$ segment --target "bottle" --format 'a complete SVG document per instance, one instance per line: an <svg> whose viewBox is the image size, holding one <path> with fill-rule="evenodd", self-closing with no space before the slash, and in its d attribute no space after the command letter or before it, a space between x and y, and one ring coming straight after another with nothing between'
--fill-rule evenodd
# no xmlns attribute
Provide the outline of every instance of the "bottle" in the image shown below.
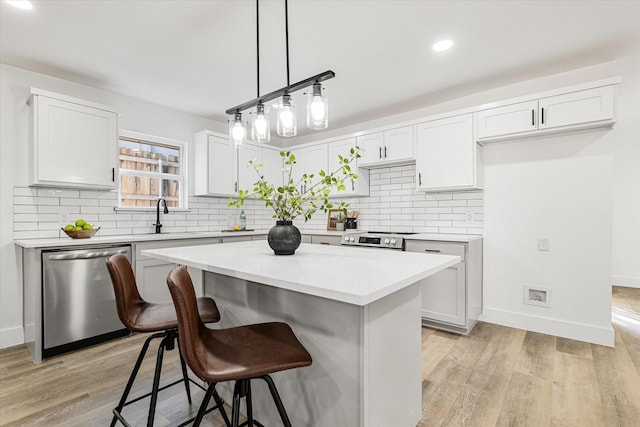
<svg viewBox="0 0 640 427"><path fill-rule="evenodd" d="M246 216L244 211L243 209L240 213L240 230L245 230L246 228Z"/></svg>

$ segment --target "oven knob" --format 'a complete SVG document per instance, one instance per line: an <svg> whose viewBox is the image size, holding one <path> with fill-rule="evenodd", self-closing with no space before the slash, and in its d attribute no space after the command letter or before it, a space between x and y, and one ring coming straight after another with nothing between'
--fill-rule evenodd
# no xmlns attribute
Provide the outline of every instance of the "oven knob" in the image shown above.
<svg viewBox="0 0 640 427"><path fill-rule="evenodd" d="M355 238L353 237L349 237L349 241L352 242L356 241L355 240Z"/></svg>
<svg viewBox="0 0 640 427"><path fill-rule="evenodd" d="M390 242L390 241L388 238L384 240L384 242L387 246Z"/></svg>
<svg viewBox="0 0 640 427"><path fill-rule="evenodd" d="M347 242L349 241L349 236L344 236L344 241Z"/></svg>
<svg viewBox="0 0 640 427"><path fill-rule="evenodd" d="M396 244L396 240L395 239L391 239L391 244L394 245Z"/></svg>

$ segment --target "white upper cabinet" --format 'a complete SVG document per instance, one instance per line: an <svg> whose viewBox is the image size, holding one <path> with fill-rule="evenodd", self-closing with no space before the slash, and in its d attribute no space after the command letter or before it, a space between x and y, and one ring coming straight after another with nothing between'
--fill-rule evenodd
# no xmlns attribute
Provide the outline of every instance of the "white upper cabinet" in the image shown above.
<svg viewBox="0 0 640 427"><path fill-rule="evenodd" d="M346 191L335 191L331 193L331 197L364 196L369 195L369 171L365 169L359 168L359 162L362 158L355 158L350 164L351 171L358 175L358 179L352 182L349 179L345 180ZM350 150L356 146L356 138L349 138L339 141L330 142L328 147L329 159L328 157L329 165L328 172L333 172L337 170L341 167L338 156L346 157L350 156Z"/></svg>
<svg viewBox="0 0 640 427"><path fill-rule="evenodd" d="M282 185L283 181L283 159L280 154L280 150L266 148L262 148L262 155L263 169L262 171L265 181L273 184L276 188Z"/></svg>
<svg viewBox="0 0 640 427"><path fill-rule="evenodd" d="M361 136L357 138L357 143L361 148L361 157L359 160L359 167L365 167L388 166L396 164L408 163L415 160L414 153L414 126L406 126Z"/></svg>
<svg viewBox="0 0 640 427"><path fill-rule="evenodd" d="M538 133L556 132L608 125L612 124L614 119L614 85L609 85L576 91L479 111L477 115L477 132L479 140L504 139Z"/></svg>
<svg viewBox="0 0 640 427"><path fill-rule="evenodd" d="M481 147L474 141L472 113L448 118L417 124L416 153L416 179L417 189L427 191L462 190L480 188L482 167L481 160Z"/></svg>
<svg viewBox="0 0 640 427"><path fill-rule="evenodd" d="M320 170L328 171L328 149L327 144L321 144L317 145L309 146L291 150L296 158L296 163L293 167L291 176L293 180L294 185L298 184L298 183L304 173L308 175L315 174L314 183L317 178ZM303 186L298 189L303 192L306 190ZM287 178L288 172L285 169L285 181Z"/></svg>
<svg viewBox="0 0 640 427"><path fill-rule="evenodd" d="M32 88L33 134L31 176L33 185L81 188L108 189L116 188L118 153L118 114L113 109L86 101Z"/></svg>
<svg viewBox="0 0 640 427"><path fill-rule="evenodd" d="M552 128L610 120L614 118L614 87L611 86L597 88L550 97L540 99L539 103L540 117L539 128Z"/></svg>
<svg viewBox="0 0 640 427"><path fill-rule="evenodd" d="M200 196L235 196L237 191L237 165L236 150L232 142L225 136L207 131L203 131L195 135L195 165L194 194Z"/></svg>
<svg viewBox="0 0 640 427"><path fill-rule="evenodd" d="M237 180L238 182L238 189L247 190L251 193L253 188L253 184L260 178L253 167L249 165L250 160L256 163L263 163L263 150L261 147L248 144L244 144L237 150L238 166Z"/></svg>

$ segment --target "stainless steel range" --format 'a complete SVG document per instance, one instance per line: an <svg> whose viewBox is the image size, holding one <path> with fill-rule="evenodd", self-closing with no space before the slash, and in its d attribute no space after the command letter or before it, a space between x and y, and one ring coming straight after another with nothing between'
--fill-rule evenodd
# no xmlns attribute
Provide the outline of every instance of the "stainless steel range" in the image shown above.
<svg viewBox="0 0 640 427"><path fill-rule="evenodd" d="M372 231L370 232L352 233L344 235L341 242L342 245L361 246L382 248L402 250L404 249L404 236L406 235L417 234L415 233L391 232L380 232Z"/></svg>

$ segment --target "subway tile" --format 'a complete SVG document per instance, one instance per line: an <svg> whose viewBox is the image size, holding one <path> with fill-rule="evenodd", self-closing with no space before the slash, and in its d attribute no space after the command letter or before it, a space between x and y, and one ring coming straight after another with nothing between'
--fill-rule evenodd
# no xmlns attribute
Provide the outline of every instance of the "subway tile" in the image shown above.
<svg viewBox="0 0 640 427"><path fill-rule="evenodd" d="M108 207L83 206L82 206L81 209L81 214L107 214L115 212L112 208Z"/></svg>
<svg viewBox="0 0 640 427"><path fill-rule="evenodd" d="M452 193L428 193L426 194L425 195L425 200L452 200Z"/></svg>
<svg viewBox="0 0 640 427"><path fill-rule="evenodd" d="M452 208L450 207L427 207L426 209L426 213L441 214L452 213Z"/></svg>
<svg viewBox="0 0 640 427"><path fill-rule="evenodd" d="M37 195L37 188L29 187L14 187L13 195L16 196L21 196L32 197Z"/></svg>
<svg viewBox="0 0 640 427"><path fill-rule="evenodd" d="M75 206L98 206L99 204L99 200L97 199L85 199L65 198L61 198L60 200L60 204L62 205Z"/></svg>
<svg viewBox="0 0 640 427"><path fill-rule="evenodd" d="M444 234L466 234L467 230L466 228L462 228L444 227L439 227L437 232Z"/></svg>
<svg viewBox="0 0 640 427"><path fill-rule="evenodd" d="M31 239L38 239L55 238L59 237L59 233L54 230L33 230L29 231L14 231L14 239L19 240L26 239L24 240Z"/></svg>
<svg viewBox="0 0 640 427"><path fill-rule="evenodd" d="M38 228L38 222L32 221L34 222L14 222L13 227L14 232L19 231L28 231L37 230Z"/></svg>
<svg viewBox="0 0 640 427"><path fill-rule="evenodd" d="M33 205L15 205L14 204L13 209L14 214L35 213L37 213L38 207L39 206Z"/></svg>
<svg viewBox="0 0 640 427"><path fill-rule="evenodd" d="M475 191L473 192L469 192L453 193L452 196L453 199L463 199L467 200L478 199L482 200L483 196L483 193L479 191Z"/></svg>
<svg viewBox="0 0 640 427"><path fill-rule="evenodd" d="M439 202L439 206L443 207L452 206L465 206L467 205L466 200L440 200Z"/></svg>
<svg viewBox="0 0 640 427"><path fill-rule="evenodd" d="M56 197L35 197L34 200L36 205L54 205L56 206L60 204L59 201L60 199Z"/></svg>

